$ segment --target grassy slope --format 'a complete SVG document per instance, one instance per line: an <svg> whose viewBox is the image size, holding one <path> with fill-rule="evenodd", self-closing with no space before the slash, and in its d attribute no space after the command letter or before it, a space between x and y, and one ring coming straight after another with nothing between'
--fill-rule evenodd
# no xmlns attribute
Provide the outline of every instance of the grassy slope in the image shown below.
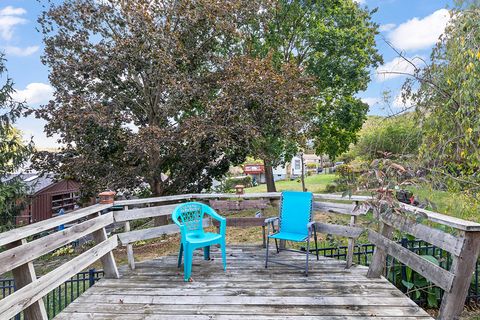
<svg viewBox="0 0 480 320"><path fill-rule="evenodd" d="M316 175L313 175L305 178L305 182L307 190L312 192L317 193L325 192L325 186L333 181L337 177L333 174L320 174ZM276 184L277 191L292 190L301 190L302 185L300 179L293 180L277 181ZM258 192L265 192L267 191L265 183L254 187L245 189L245 192L249 193Z"/></svg>

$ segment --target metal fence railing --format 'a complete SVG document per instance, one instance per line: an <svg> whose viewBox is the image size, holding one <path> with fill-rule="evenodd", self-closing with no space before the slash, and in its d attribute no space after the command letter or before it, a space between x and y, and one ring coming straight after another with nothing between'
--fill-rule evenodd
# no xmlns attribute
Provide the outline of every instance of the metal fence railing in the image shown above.
<svg viewBox="0 0 480 320"><path fill-rule="evenodd" d="M104 274L102 270L89 269L88 271L78 273L73 277L66 281L61 285L50 292L43 298L44 300L45 306L49 319L52 319L73 301L77 298L90 287L94 285L96 281L100 280ZM1 294L0 299L2 299L15 291L15 284L13 279L0 279L0 290ZM23 319L23 314L17 314L14 319L19 320Z"/></svg>

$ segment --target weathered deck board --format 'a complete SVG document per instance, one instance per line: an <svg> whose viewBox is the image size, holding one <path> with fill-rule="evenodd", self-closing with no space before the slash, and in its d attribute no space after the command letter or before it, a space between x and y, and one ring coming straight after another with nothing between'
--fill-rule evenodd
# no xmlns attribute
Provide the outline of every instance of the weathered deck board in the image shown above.
<svg viewBox="0 0 480 320"><path fill-rule="evenodd" d="M183 283L183 269L176 268L176 256L169 256L149 261L138 263L134 271L121 269L121 279L103 279L72 303L59 315L54 319L133 319L187 319L243 320L248 319L281 319L286 320L335 319L382 319L386 320L401 319L431 319L427 313L417 306L385 279L366 279L367 268L358 266L345 270L345 262L323 257L318 262L312 254L312 267L309 277L305 277L302 271L272 264L268 269L264 268L264 248L250 246L236 246L228 248L228 270L223 272L217 249L212 247L212 261L204 261L199 254L194 260L192 275L193 282ZM283 259L302 264L305 256L289 252L281 252L276 259Z"/></svg>

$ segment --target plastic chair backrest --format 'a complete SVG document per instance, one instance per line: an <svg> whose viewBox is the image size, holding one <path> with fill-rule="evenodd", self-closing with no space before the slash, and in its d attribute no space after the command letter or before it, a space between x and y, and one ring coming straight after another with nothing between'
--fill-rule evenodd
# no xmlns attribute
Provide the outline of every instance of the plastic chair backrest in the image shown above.
<svg viewBox="0 0 480 320"><path fill-rule="evenodd" d="M285 232L308 235L308 231L307 224L312 221L312 210L313 194L310 192L302 192L286 191L282 192L280 212L280 232Z"/></svg>
<svg viewBox="0 0 480 320"><path fill-rule="evenodd" d="M203 231L203 220L204 214L203 205L199 203L190 202L183 204L179 205L175 210L174 215L186 228L188 232Z"/></svg>

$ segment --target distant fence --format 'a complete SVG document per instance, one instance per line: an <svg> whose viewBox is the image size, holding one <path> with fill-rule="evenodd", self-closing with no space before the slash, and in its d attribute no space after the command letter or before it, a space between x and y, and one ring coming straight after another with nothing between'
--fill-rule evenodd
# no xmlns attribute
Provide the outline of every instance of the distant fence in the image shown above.
<svg viewBox="0 0 480 320"><path fill-rule="evenodd" d="M88 271L80 272L50 292L43 298L49 320L53 318L58 314L73 301L77 298L96 282L102 278L104 274L103 270L88 269ZM15 283L14 279L0 279L0 290L1 294L0 299L2 299L15 291ZM20 320L24 318L22 313L15 315L14 320Z"/></svg>

